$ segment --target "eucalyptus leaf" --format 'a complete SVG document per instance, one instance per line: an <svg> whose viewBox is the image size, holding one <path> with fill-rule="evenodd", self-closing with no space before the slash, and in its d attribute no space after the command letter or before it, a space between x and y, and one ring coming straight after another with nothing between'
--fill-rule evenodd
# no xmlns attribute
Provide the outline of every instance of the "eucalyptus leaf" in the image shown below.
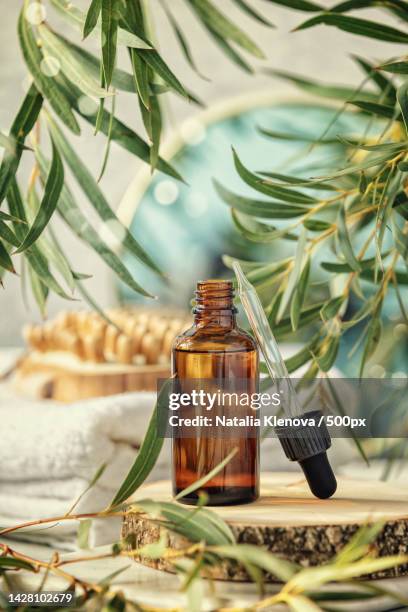
<svg viewBox="0 0 408 612"><path fill-rule="evenodd" d="M313 204L317 202L315 198L284 186L273 185L269 184L261 178L251 172L243 165L234 149L233 150L233 155L235 167L242 180L250 186L261 193L287 202L298 204Z"/></svg>
<svg viewBox="0 0 408 612"><path fill-rule="evenodd" d="M298 326L300 316L303 306L308 285L309 280L311 263L310 258L308 258L300 276L299 281L296 285L292 300L291 301L291 309L290 313L292 324L293 331L296 331Z"/></svg>
<svg viewBox="0 0 408 612"><path fill-rule="evenodd" d="M244 0L233 0L237 6L243 10L247 14L254 19L260 23L269 27L274 27L270 20L265 17L256 11L249 3Z"/></svg>
<svg viewBox="0 0 408 612"><path fill-rule="evenodd" d="M209 80L205 77L204 77L198 69L193 57L188 40L179 26L176 20L165 2L162 0L161 4L172 27L175 35L178 41L180 47L187 62L196 74L205 80Z"/></svg>
<svg viewBox="0 0 408 612"><path fill-rule="evenodd" d="M14 274L16 273L16 271L13 263L8 251L2 240L0 240L0 267Z"/></svg>
<svg viewBox="0 0 408 612"><path fill-rule="evenodd" d="M403 118L406 130L408 131L408 81L403 82L397 90L397 99Z"/></svg>
<svg viewBox="0 0 408 612"><path fill-rule="evenodd" d="M269 243L279 238L283 238L289 240L297 241L297 236L291 233L291 227L279 228L256 221L256 220L251 217L232 208L231 213L232 220L235 226L244 237L250 241L261 243Z"/></svg>
<svg viewBox="0 0 408 612"><path fill-rule="evenodd" d="M353 271L361 271L361 265L359 261L354 254L352 245L347 224L347 222L345 206L344 205L340 207L338 218L338 235L340 246L342 250L344 256L347 262Z"/></svg>
<svg viewBox="0 0 408 612"><path fill-rule="evenodd" d="M398 119L398 115L395 110L394 106L389 105L376 102L367 101L363 100L354 100L349 102L351 104L359 108L363 111L376 116L383 117L390 119Z"/></svg>
<svg viewBox="0 0 408 612"><path fill-rule="evenodd" d="M116 57L117 39L119 23L123 6L122 0L101 0L101 36L102 58L102 62L104 73L104 78L107 90L111 83Z"/></svg>
<svg viewBox="0 0 408 612"><path fill-rule="evenodd" d="M52 142L52 160L49 172L47 178L44 191L44 195L37 214L22 243L17 249L16 253L21 253L27 249L37 240L44 230L49 222L58 204L58 200L61 192L64 181L64 170L60 156L54 142Z"/></svg>
<svg viewBox="0 0 408 612"><path fill-rule="evenodd" d="M9 556L0 556L0 568L5 569L23 569L35 572L36 570L35 566L31 563L25 560Z"/></svg>
<svg viewBox="0 0 408 612"><path fill-rule="evenodd" d="M20 243L17 237L10 227L3 221L0 220L0 237L2 240L15 247L18 247Z"/></svg>
<svg viewBox="0 0 408 612"><path fill-rule="evenodd" d="M225 203L247 215L261 218L280 219L287 219L301 216L307 213L308 209L302 206L290 205L281 202L257 200L236 195L221 185L218 181L214 180L214 185L218 194Z"/></svg>
<svg viewBox="0 0 408 612"><path fill-rule="evenodd" d="M203 24L209 34L220 48L226 57L227 57L236 65L247 73L252 75L253 70L246 60L242 57L226 39L221 36L212 28L208 24L204 23Z"/></svg>
<svg viewBox="0 0 408 612"><path fill-rule="evenodd" d="M286 581L293 577L298 569L297 565L274 555L261 548L261 547L249 544L241 544L237 546L227 546L229 545L211 547L210 551L222 558L232 559L238 562L245 563L249 563L261 569L282 581Z"/></svg>
<svg viewBox="0 0 408 612"><path fill-rule="evenodd" d="M315 232L323 232L332 228L333 226L334 225L326 221L315 219L309 219L311 218L307 219L303 222L304 227L310 231Z"/></svg>
<svg viewBox="0 0 408 612"><path fill-rule="evenodd" d="M314 322L320 322L320 312L325 302L320 302L313 305L304 308L300 315L298 323L298 330ZM281 320L273 329L274 333L277 338L281 338L283 337L292 331L292 326L290 317L286 317Z"/></svg>
<svg viewBox="0 0 408 612"><path fill-rule="evenodd" d="M86 14L86 17L83 29L83 37L84 39L93 31L97 24L101 11L101 0L91 0L91 3Z"/></svg>
<svg viewBox="0 0 408 612"><path fill-rule="evenodd" d="M402 61L390 62L379 66L378 69L384 71L396 74L408 74L408 61Z"/></svg>
<svg viewBox="0 0 408 612"><path fill-rule="evenodd" d="M303 30L321 24L336 27L344 31L362 36L393 43L408 43L408 34L398 29L385 24L346 15L325 12L310 19L298 26L295 30Z"/></svg>
<svg viewBox="0 0 408 612"><path fill-rule="evenodd" d="M340 342L340 335L329 335L325 340L324 344L324 348L321 349L317 355L316 358L319 368L323 372L328 372L334 364L338 353Z"/></svg>
<svg viewBox="0 0 408 612"><path fill-rule="evenodd" d="M43 98L33 83L27 92L10 129L10 137L13 143L12 149L6 149L0 167L0 204L6 195L11 180L15 175L18 168L22 153L25 139L32 129L37 119L42 106Z"/></svg>
<svg viewBox="0 0 408 612"><path fill-rule="evenodd" d="M80 134L80 128L69 103L64 94L58 87L56 79L45 76L41 69L41 64L43 56L38 46L31 29L25 16L25 7L20 13L18 24L18 30L19 40L23 56L29 70L34 80L35 87L41 92L43 97L47 99L55 113L58 115L68 128L76 134Z"/></svg>
<svg viewBox="0 0 408 612"><path fill-rule="evenodd" d="M331 298L330 300L325 303L320 312L321 317L323 321L327 321L331 319L337 315L340 309L346 301L346 295L342 295L340 296Z"/></svg>
<svg viewBox="0 0 408 612"><path fill-rule="evenodd" d="M304 259L307 242L307 231L303 229L299 238L293 263L293 267L290 273L286 287L284 289L282 298L277 315L276 321L279 323L292 297L294 291L299 282L301 273L303 259ZM298 312L296 319L297 323L299 322L300 312ZM292 314L291 312L292 326L293 324Z"/></svg>
<svg viewBox="0 0 408 612"><path fill-rule="evenodd" d="M135 461L111 502L111 507L117 506L125 501L137 490L147 477L153 468L160 454L163 444L164 438L158 436L158 423L159 413L167 408L168 396L169 391L172 386L173 382L170 378L161 388L158 396L156 405L153 411L145 437L136 457Z"/></svg>
<svg viewBox="0 0 408 612"><path fill-rule="evenodd" d="M284 6L296 10L308 12L318 12L325 9L322 6L310 1L304 0L267 0L270 2L277 5Z"/></svg>
<svg viewBox="0 0 408 612"><path fill-rule="evenodd" d="M52 58L57 58L62 70L66 77L80 89L87 96L99 98L104 97L111 94L101 87L98 83L75 54L71 52L70 48L61 37L55 35L47 25L41 24L38 28L43 44L43 53L45 60L49 57Z"/></svg>
<svg viewBox="0 0 408 612"><path fill-rule="evenodd" d="M209 0L190 0L190 4L200 18L209 25L209 27L221 37L235 43L249 53L259 58L264 58L264 55L258 46L247 34L231 21Z"/></svg>

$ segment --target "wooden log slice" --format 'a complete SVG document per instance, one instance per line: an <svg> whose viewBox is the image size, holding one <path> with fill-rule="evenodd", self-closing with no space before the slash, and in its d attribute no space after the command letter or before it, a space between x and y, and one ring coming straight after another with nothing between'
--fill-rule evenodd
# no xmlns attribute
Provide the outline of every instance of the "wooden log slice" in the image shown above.
<svg viewBox="0 0 408 612"><path fill-rule="evenodd" d="M314 499L300 473L264 473L261 479L261 496L256 502L247 505L216 507L210 508L230 525L238 543L246 543L264 547L272 553L305 567L322 565L330 561L343 547L363 524L384 521L384 526L373 544L373 555L380 556L408 553L408 492L399 484L344 478L338 478L338 490L331 500ZM159 528L135 513L125 517L121 534L128 539L130 551L159 540ZM171 500L171 485L168 480L145 485L137 491L137 499ZM211 577L215 579L241 581L248 581L248 576L242 567L232 563L225 563L219 567L211 569ZM366 576L370 579L408 575L408 564ZM172 571L171 564L164 559L155 560L138 557L138 561L148 566L167 571ZM170 534L169 545L175 549L184 548L188 543L184 538L176 534ZM274 576L266 576L267 581L275 582Z"/></svg>

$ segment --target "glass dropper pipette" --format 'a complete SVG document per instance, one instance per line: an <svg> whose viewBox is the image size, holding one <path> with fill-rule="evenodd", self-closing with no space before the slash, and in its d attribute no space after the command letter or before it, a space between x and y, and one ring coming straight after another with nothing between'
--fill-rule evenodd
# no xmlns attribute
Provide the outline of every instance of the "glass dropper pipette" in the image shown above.
<svg viewBox="0 0 408 612"><path fill-rule="evenodd" d="M338 485L327 457L327 451L331 444L330 436L324 421L319 417L323 414L319 409L306 413L318 426L307 425L298 427L285 426L274 429L289 460L298 461L305 475L311 490L314 495L320 498L332 497ZM260 349L264 357L267 369L273 382L278 382L286 388L279 393L283 399L281 403L285 416L293 418L302 416L303 411L278 346L267 319L261 302L255 289L245 276L239 263L236 259L233 263L233 269L237 277L239 297Z"/></svg>

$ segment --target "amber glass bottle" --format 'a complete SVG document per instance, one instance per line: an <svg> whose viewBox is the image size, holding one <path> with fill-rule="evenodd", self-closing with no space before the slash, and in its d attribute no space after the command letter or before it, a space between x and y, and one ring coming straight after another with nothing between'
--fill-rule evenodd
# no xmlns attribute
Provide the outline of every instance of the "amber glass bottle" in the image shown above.
<svg viewBox="0 0 408 612"><path fill-rule="evenodd" d="M200 281L197 286L194 323L192 327L177 337L173 347L172 364L173 373L177 379L186 381L196 379L214 380L218 389L219 381L243 380L248 392L255 392L258 385L258 352L253 339L236 325L236 309L233 303L233 285L230 281L216 280ZM226 437L219 426L204 437L199 434L192 438L173 438L173 490L176 494L207 474L235 449L236 453L226 466L201 488L208 494L208 505L225 505L247 503L255 500L259 494L259 435L242 427L231 437ZM185 503L196 504L199 492L194 492L180 500ZM248 408L233 407L237 417L248 413Z"/></svg>

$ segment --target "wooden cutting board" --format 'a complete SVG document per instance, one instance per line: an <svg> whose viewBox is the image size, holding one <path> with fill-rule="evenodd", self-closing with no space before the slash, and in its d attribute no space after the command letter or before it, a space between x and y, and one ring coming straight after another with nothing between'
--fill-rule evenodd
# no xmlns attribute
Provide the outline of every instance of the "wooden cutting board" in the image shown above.
<svg viewBox="0 0 408 612"><path fill-rule="evenodd" d="M261 479L261 496L256 502L246 505L210 508L230 525L238 542L258 545L281 557L300 564L305 567L321 565L330 561L350 539L361 525L384 520L384 526L373 544L373 553L378 556L408 553L408 491L400 485L375 481L339 478L337 492L331 500L321 500L313 497L301 473L264 473ZM130 550L158 540L159 527L133 513L124 518L123 536L129 536ZM137 498L171 501L171 484L168 480L145 485L138 490ZM225 565L214 570L211 575L215 579L248 580L243 569L232 565ZM370 575L370 578L391 577L408 575L407 565ZM157 560L138 558L143 564L170 572L171 565L163 559ZM181 548L188 544L184 538L175 534L170 535L170 547ZM274 582L273 577L269 575L269 581Z"/></svg>

